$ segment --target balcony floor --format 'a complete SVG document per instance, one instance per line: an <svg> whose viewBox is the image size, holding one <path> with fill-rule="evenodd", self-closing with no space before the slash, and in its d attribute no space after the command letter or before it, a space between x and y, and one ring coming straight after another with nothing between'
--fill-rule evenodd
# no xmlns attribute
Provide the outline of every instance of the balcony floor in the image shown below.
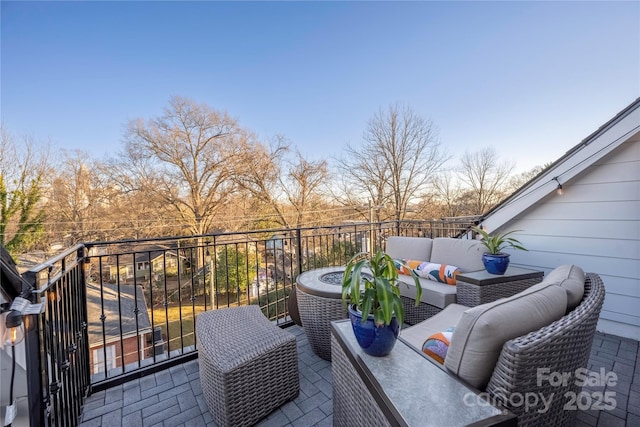
<svg viewBox="0 0 640 427"><path fill-rule="evenodd" d="M81 427L98 426L161 426L166 427L189 426L216 426L204 400L200 384L197 359L183 364L94 394L85 401ZM598 333L594 340L589 366L592 371L598 371L602 368L607 372L614 371L618 377L617 385L605 389L615 392L616 408L609 411L585 410L577 413L575 426L640 426L640 360L638 342L610 335ZM332 404L331 365L312 352L302 328L296 326L286 329L297 336L301 391L298 398L281 406L261 422L258 426L332 426ZM591 387L583 390L590 394L605 388Z"/></svg>

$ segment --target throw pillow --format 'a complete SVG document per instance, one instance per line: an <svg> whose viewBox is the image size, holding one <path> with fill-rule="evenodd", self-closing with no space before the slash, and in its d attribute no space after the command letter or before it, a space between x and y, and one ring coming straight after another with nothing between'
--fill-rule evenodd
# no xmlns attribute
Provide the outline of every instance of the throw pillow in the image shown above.
<svg viewBox="0 0 640 427"><path fill-rule="evenodd" d="M456 277L459 272L458 267L444 264L428 263L423 263L416 269L414 269L415 273L420 277L446 284L452 285L456 285Z"/></svg>
<svg viewBox="0 0 640 427"><path fill-rule="evenodd" d="M418 269L421 264L426 264L426 262L418 260L400 259L394 259L394 263L397 269L399 274L410 275L409 269L414 271L417 275L416 269Z"/></svg>
<svg viewBox="0 0 640 427"><path fill-rule="evenodd" d="M422 347L422 352L429 356L442 365L443 365L455 327L453 326L446 329L445 331L436 333L427 338Z"/></svg>
<svg viewBox="0 0 640 427"><path fill-rule="evenodd" d="M393 259L399 274L411 275L408 269L411 269L419 277L445 284L454 285L456 284L456 277L459 272L459 268L451 265L431 263L426 261L403 259Z"/></svg>

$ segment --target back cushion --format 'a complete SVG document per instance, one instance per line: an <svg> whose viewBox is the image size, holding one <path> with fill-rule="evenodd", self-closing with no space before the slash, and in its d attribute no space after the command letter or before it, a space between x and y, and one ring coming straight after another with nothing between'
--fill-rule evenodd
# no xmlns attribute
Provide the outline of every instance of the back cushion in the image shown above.
<svg viewBox="0 0 640 427"><path fill-rule="evenodd" d="M485 248L480 241L469 239L443 238L435 238L433 242L430 261L434 263L454 265L458 267L463 272L475 271L484 269L481 255L485 252Z"/></svg>
<svg viewBox="0 0 640 427"><path fill-rule="evenodd" d="M415 237L392 236L387 239L385 252L395 259L405 259L425 261L429 261L431 256L433 240L429 238Z"/></svg>
<svg viewBox="0 0 640 427"><path fill-rule="evenodd" d="M559 319L565 314L567 301L567 292L558 286L541 283L513 296L474 307L465 311L457 325L450 344L445 361L446 368L476 388L484 389L491 376L504 343L509 340L541 328Z"/></svg>
<svg viewBox="0 0 640 427"><path fill-rule="evenodd" d="M584 272L580 267L573 265L563 265L551 271L544 280L544 282L549 283L555 283L562 287L567 293L567 311L571 311L579 304L583 297L584 293L584 288L585 276Z"/></svg>

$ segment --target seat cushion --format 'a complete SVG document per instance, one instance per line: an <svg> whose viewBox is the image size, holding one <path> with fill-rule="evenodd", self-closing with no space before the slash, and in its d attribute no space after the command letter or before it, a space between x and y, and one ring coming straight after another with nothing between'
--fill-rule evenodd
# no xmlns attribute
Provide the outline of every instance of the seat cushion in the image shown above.
<svg viewBox="0 0 640 427"><path fill-rule="evenodd" d="M509 340L541 328L561 318L566 312L567 292L559 286L540 283L511 297L480 305L469 309L464 312L456 326L445 361L446 368L476 388L484 389L490 378L504 343Z"/></svg>
<svg viewBox="0 0 640 427"><path fill-rule="evenodd" d="M392 236L387 239L385 252L393 258L408 259L426 261L430 261L433 240L429 238L416 237Z"/></svg>
<svg viewBox="0 0 640 427"><path fill-rule="evenodd" d="M426 320L410 327L401 329L400 337L406 342L420 351L423 344L428 337L434 334L445 330L452 326L455 326L459 321L462 315L468 308L468 307L457 304L450 304L445 309Z"/></svg>
<svg viewBox="0 0 640 427"><path fill-rule="evenodd" d="M567 293L567 311L570 311L577 307L584 295L585 272L579 267L574 265L561 265L549 273L543 282L551 283L555 283L562 287Z"/></svg>
<svg viewBox="0 0 640 427"><path fill-rule="evenodd" d="M437 238L433 240L430 262L434 263L455 265L463 272L475 271L484 269L484 265L482 261L482 254L486 251L484 246L479 240L449 238Z"/></svg>
<svg viewBox="0 0 640 427"><path fill-rule="evenodd" d="M456 302L456 286L453 286L422 278L418 278L422 289L421 302L440 308L444 308L449 305ZM416 300L416 289L412 276L403 275L399 275L399 281L403 283L399 286L401 295Z"/></svg>

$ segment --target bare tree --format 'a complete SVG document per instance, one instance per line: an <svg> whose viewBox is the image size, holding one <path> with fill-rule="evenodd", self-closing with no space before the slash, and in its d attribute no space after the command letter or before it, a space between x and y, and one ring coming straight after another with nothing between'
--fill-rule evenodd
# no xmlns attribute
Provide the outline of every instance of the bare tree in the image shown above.
<svg viewBox="0 0 640 427"><path fill-rule="evenodd" d="M78 151L66 152L54 178L47 205L47 211L50 222L50 231L55 234L59 240L71 245L82 242L131 238L141 238L172 234L162 221L168 216L164 203L160 203L153 197L147 198L144 191L132 190L130 186L120 185L123 180L122 176L115 173L118 169L90 158L88 154ZM138 180L142 177L133 173L128 169L124 177L136 176Z"/></svg>
<svg viewBox="0 0 640 427"><path fill-rule="evenodd" d="M281 183L289 203L294 209L295 213L294 220L297 226L302 226L305 220L322 216L317 209L324 205L325 201L321 194L320 190L327 180L328 175L327 162L323 160L319 161L311 161L305 158L300 152L296 152L295 160L288 163L288 168L287 173Z"/></svg>
<svg viewBox="0 0 640 427"><path fill-rule="evenodd" d="M284 141L283 137L278 137L268 148L260 145L255 145L253 154L247 158L243 170L236 175L237 181L241 188L250 193L254 199L260 201L267 209L271 211L274 222L285 227L299 227L314 217L313 211L325 202L321 190L328 177L327 161L311 161L307 159L297 150L292 150L290 144ZM294 154L291 158L288 154Z"/></svg>
<svg viewBox="0 0 640 427"><path fill-rule="evenodd" d="M251 155L246 159L242 173L237 174L234 178L241 189L252 197L252 203L259 202L266 211L262 210L261 215L272 218L266 222L272 221L284 226L288 223L280 203L282 189L278 188L282 172L281 167L285 153L291 148L281 137L277 137L268 147L261 145L256 145ZM256 222L261 222L263 218L255 218Z"/></svg>
<svg viewBox="0 0 640 427"><path fill-rule="evenodd" d="M42 201L46 188L45 179L48 175L50 168L48 161L48 146L36 146L32 139L26 136L21 137L19 142L4 128L0 126L0 244L4 245L13 254L27 251L44 238L44 228L43 224L45 217Z"/></svg>
<svg viewBox="0 0 640 427"><path fill-rule="evenodd" d="M105 210L101 209L104 198L101 184L94 172L87 153L78 151L64 153L62 161L53 180L47 208L51 232L55 233L57 238L68 240L64 243L71 245L100 238L99 229L110 228L101 223L104 219Z"/></svg>
<svg viewBox="0 0 640 427"><path fill-rule="evenodd" d="M511 193L517 190L521 187L539 174L552 163L548 163L542 166L536 166L529 170L516 175L510 178L508 185L509 192Z"/></svg>
<svg viewBox="0 0 640 427"><path fill-rule="evenodd" d="M141 119L130 122L126 134L126 145L125 160L143 174L134 179L125 173L121 175L121 184L133 189L148 191L148 197L154 196L171 208L179 221L185 225L190 232L200 235L209 232L213 227L216 214L235 189L233 175L244 162L251 135L240 127L236 120L203 104L198 104L191 100L174 96L162 116L145 121Z"/></svg>
<svg viewBox="0 0 640 427"><path fill-rule="evenodd" d="M394 219L400 220L405 217L409 204L418 199L425 193L433 176L441 167L448 157L441 148L435 127L431 121L416 114L409 107L390 106L386 111L381 110L369 121L363 136L363 143L361 147L347 146L345 158L341 162L340 168L348 176L349 192L355 192L361 199L361 203L368 199L376 206L391 204Z"/></svg>
<svg viewBox="0 0 640 427"><path fill-rule="evenodd" d="M380 221L387 219L385 206L391 203L387 189L387 184L389 180L388 171L382 162L367 162L363 161L358 163L353 155L355 147L347 146L346 153L346 159L337 160L336 170L333 176L334 184L330 189L334 200L343 206L354 210L360 219ZM359 166L361 173L352 172L352 168ZM376 209L371 209L370 206L376 206Z"/></svg>
<svg viewBox="0 0 640 427"><path fill-rule="evenodd" d="M442 216L447 217L454 217L462 214L461 205L462 190L459 181L455 180L452 173L449 171L443 171L434 178L433 185L435 194L442 207Z"/></svg>
<svg viewBox="0 0 640 427"><path fill-rule="evenodd" d="M508 194L508 180L514 166L511 162L505 161L500 161L498 154L494 148L485 148L475 152L466 151L460 161L460 166L458 171L458 175L461 181L466 184L472 212L468 213L475 215L479 215L483 214L496 204Z"/></svg>

